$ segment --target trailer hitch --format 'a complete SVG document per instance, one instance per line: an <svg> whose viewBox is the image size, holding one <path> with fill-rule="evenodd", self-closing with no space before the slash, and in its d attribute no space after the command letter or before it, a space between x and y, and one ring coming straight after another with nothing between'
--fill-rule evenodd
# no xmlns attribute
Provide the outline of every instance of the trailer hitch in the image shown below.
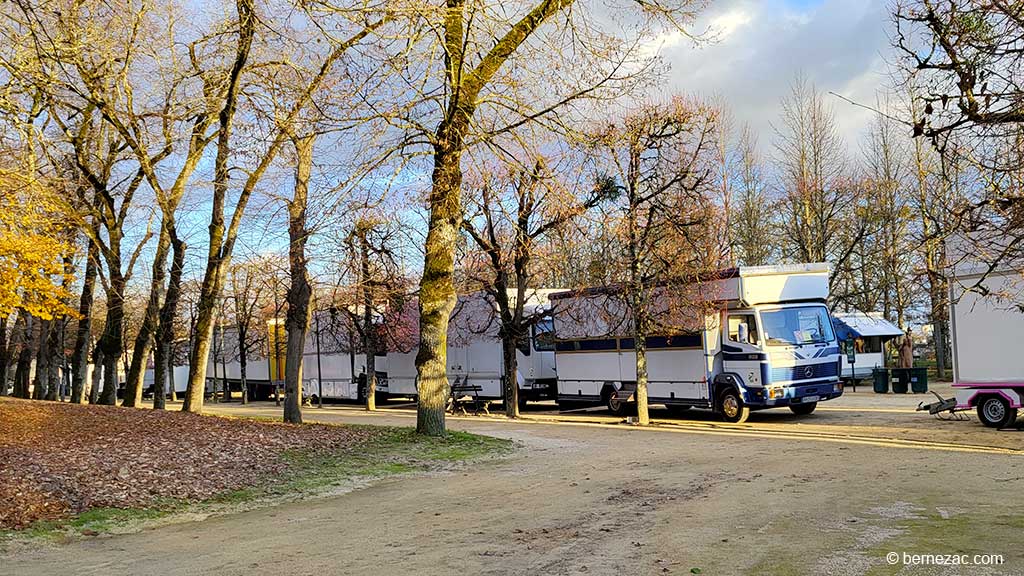
<svg viewBox="0 0 1024 576"><path fill-rule="evenodd" d="M955 398L944 399L936 391L930 391L939 401L928 404L921 402L918 404L917 411L927 411L940 420L956 420L960 421L969 420L967 415L957 411L957 403Z"/></svg>

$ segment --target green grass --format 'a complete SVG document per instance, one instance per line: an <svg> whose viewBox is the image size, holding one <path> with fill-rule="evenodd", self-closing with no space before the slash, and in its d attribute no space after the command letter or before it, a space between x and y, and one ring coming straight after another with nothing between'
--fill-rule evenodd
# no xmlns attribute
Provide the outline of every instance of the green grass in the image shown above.
<svg viewBox="0 0 1024 576"><path fill-rule="evenodd" d="M0 545L6 540L13 540L19 538L57 540L76 535L92 535L111 532L117 529L158 519L184 508L185 504L177 501L170 501L143 508L93 508L69 519L39 521L24 530L16 531L12 530L0 531Z"/></svg>
<svg viewBox="0 0 1024 576"><path fill-rule="evenodd" d="M920 512L921 518L901 520L896 525L905 532L895 539L889 540L870 550L868 554L880 559L880 563L874 566L868 574L878 576L896 574L903 568L902 564L888 565L884 559L885 554L892 551L914 554L1004 554L1004 566L1019 566L1024 559L1024 553L1016 544L1024 528L1024 516L1004 513L979 514L975 512L942 518L932 507L928 513Z"/></svg>
<svg viewBox="0 0 1024 576"><path fill-rule="evenodd" d="M374 430L375 438L354 448L332 453L316 453L304 450L290 450L282 454L290 469L285 475L259 485L226 492L201 502L189 502L178 500L163 500L151 506L136 509L98 508L88 510L72 518L54 521L40 521L21 531L0 531L0 549L4 541L25 538L60 539L84 534L93 535L141 525L176 513L225 511L258 502L272 503L285 498L312 496L356 481L430 470L512 451L512 441L454 431L441 438L422 437L410 428L367 426L350 426Z"/></svg>

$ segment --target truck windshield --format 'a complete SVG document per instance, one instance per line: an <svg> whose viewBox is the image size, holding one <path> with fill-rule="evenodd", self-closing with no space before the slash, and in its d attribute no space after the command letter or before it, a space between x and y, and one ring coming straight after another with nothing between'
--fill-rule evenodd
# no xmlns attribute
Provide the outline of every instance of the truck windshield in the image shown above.
<svg viewBox="0 0 1024 576"><path fill-rule="evenodd" d="M831 322L826 308L822 306L807 306L778 309L774 310L764 310L760 312L763 329L768 345L796 345L826 343L834 340Z"/></svg>

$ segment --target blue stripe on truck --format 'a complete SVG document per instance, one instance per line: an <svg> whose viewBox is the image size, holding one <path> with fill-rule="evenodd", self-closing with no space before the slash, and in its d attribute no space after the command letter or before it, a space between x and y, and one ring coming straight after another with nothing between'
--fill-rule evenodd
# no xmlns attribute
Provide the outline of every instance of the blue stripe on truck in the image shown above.
<svg viewBox="0 0 1024 576"><path fill-rule="evenodd" d="M771 382L790 381L796 381L832 377L838 376L838 364L834 361L829 362L796 366L792 367L780 367L772 368L771 373Z"/></svg>

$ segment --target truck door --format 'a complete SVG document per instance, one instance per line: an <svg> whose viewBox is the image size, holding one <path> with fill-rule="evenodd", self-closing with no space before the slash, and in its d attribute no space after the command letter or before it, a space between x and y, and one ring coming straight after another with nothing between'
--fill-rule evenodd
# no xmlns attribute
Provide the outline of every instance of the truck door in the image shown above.
<svg viewBox="0 0 1024 576"><path fill-rule="evenodd" d="M726 314L723 335L723 371L738 375L743 383L749 386L761 386L761 366L762 352L759 346L761 339L756 320L756 316L753 311L731 311Z"/></svg>

